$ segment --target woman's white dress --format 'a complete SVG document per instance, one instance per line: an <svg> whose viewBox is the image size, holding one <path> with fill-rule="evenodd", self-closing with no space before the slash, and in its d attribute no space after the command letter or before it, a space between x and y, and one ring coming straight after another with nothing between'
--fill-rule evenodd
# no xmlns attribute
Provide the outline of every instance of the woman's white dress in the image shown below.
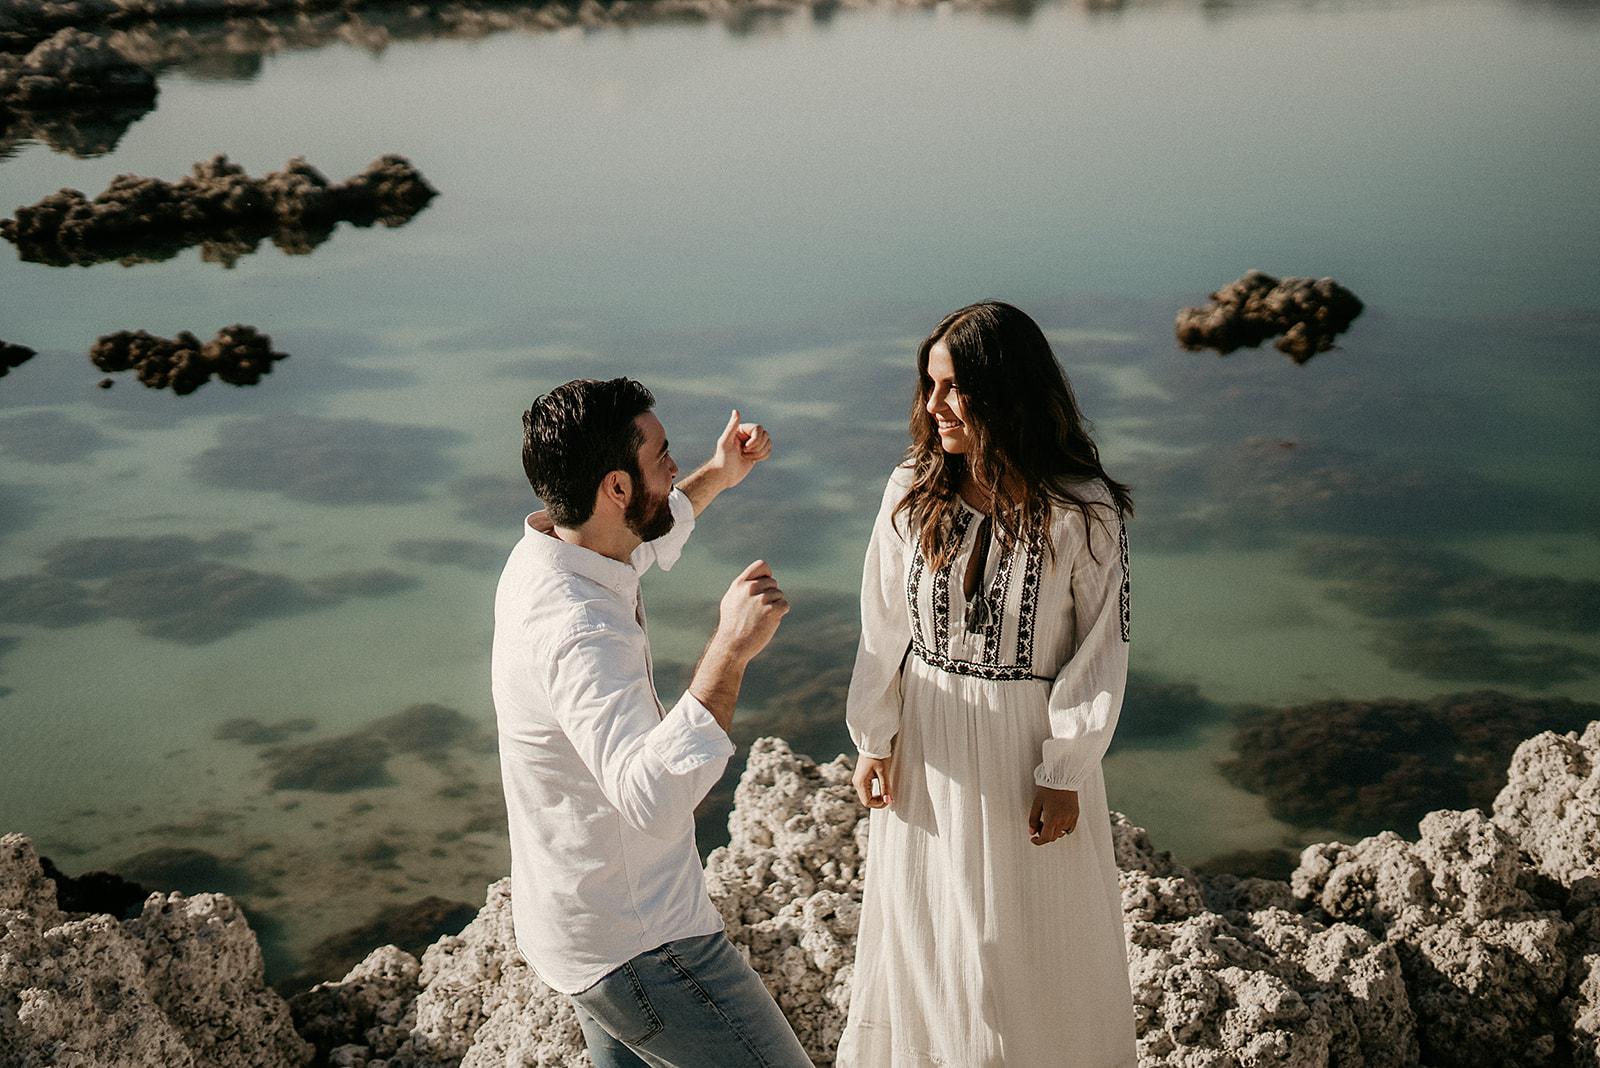
<svg viewBox="0 0 1600 1068"><path fill-rule="evenodd" d="M1126 678L1129 617L1125 535L1110 495L1097 480L1077 489L1081 497L1106 502L1105 521L1086 524L1077 508L1056 510L1050 526L1056 557L1020 546L1003 554L995 537L978 587L991 607L985 625L961 588L984 517L964 504L951 532L961 547L946 570L930 570L894 509L910 484L904 466L889 479L864 566L861 640L848 700L847 719L854 743L864 755L893 755L893 806L871 812L864 901L848 1020L836 1063L846 1068L1134 1068L1136 1052L1121 906L1101 764L1120 711ZM1080 817L1076 832L1044 846L1032 845L1027 822L1036 784L1079 791Z"/></svg>

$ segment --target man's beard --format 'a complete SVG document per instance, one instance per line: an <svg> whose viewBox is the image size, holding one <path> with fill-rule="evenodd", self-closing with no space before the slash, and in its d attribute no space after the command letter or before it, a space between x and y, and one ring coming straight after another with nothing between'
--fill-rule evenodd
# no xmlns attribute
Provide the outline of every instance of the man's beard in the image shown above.
<svg viewBox="0 0 1600 1068"><path fill-rule="evenodd" d="M673 528L675 521L669 502L670 492L659 497L648 497L643 494L634 495L625 509L624 520L628 529L643 541L652 541L665 535Z"/></svg>

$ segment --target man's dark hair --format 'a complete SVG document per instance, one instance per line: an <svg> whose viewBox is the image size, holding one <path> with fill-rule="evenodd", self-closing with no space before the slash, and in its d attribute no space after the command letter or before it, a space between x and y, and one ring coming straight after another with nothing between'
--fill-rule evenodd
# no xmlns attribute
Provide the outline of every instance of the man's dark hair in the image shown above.
<svg viewBox="0 0 1600 1068"><path fill-rule="evenodd" d="M607 381L573 380L537 398L524 416L523 463L529 482L557 525L569 528L580 526L592 516L598 488L607 474L617 469L628 473L637 487L643 480L637 457L644 436L635 419L653 407L655 398L644 385L625 377Z"/></svg>

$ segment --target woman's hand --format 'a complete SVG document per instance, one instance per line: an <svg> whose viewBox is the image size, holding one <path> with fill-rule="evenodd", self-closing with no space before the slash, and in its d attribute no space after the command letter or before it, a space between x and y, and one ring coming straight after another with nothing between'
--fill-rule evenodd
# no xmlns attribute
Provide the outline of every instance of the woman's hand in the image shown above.
<svg viewBox="0 0 1600 1068"><path fill-rule="evenodd" d="M860 802L868 808L884 808L894 801L890 785L892 757L874 757L859 755L852 781Z"/></svg>
<svg viewBox="0 0 1600 1068"><path fill-rule="evenodd" d="M1059 790L1037 785L1029 817L1029 829L1032 843L1036 845L1045 845L1071 833L1076 828L1079 817L1079 801L1077 791Z"/></svg>

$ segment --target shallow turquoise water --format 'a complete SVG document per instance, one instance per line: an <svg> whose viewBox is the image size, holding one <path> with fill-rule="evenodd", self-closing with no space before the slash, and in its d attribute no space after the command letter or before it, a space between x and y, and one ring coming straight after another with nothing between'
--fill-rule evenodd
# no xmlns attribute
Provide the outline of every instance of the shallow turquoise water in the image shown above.
<svg viewBox="0 0 1600 1068"><path fill-rule="evenodd" d="M1600 20L1591 7L1404 3L1215 9L1174 5L1102 15L1049 5L1022 17L945 10L774 17L751 32L688 24L295 51L268 56L248 81L165 73L159 103L102 158L78 159L30 143L0 162L0 205L29 204L62 185L96 193L118 172L173 178L220 151L261 175L299 154L339 181L388 151L409 157L441 195L403 228L341 229L307 257L263 247L227 271L191 250L166 263L55 269L0 255L1 337L41 351L0 383L0 579L42 575L68 539L191 536L201 559L282 578L292 586L217 640L188 645L123 614L65 626L0 621L0 717L6 741L0 824L28 833L70 873L173 845L213 853L271 931L278 970L316 938L425 893L472 901L506 868L494 759L480 736L401 754L344 793L272 788L271 748L216 734L231 719L315 721L277 745L343 737L422 701L450 707L487 733L489 605L496 569L532 499L519 481L518 414L535 394L572 376L634 374L655 388L680 465L701 460L731 405L772 428L776 457L710 513L681 567L648 583L654 640L668 680L700 651L720 589L749 558L767 557L798 607L748 683L745 735L780 732L821 760L846 744L831 703L847 669L860 558L883 479L902 447L914 344L947 310L987 295L1018 302L1048 328L1114 473L1135 485L1135 670L1154 683L1188 683L1215 706L1434 695L1490 685L1512 693L1600 700L1600 643L1593 630L1458 605L1422 618L1476 627L1516 670L1459 655L1444 667L1394 648L1392 622L1357 609L1302 565L1305 546L1352 536L1418 540L1511 576L1600 576L1596 514L1600 220L1591 180L1600 167ZM1127 738L1107 762L1112 802L1183 859L1317 840L1333 832L1283 824L1216 772L1230 732L1215 718ZM1174 314L1253 267L1286 276L1334 276L1367 303L1339 349L1299 367L1269 348L1220 358L1176 349ZM210 384L188 398L143 390L127 376L108 392L82 354L115 329L209 335L233 321L255 324L292 356L256 388ZM384 568L413 583L382 595L306 595L319 579ZM190 641L219 617L188 617Z"/></svg>

